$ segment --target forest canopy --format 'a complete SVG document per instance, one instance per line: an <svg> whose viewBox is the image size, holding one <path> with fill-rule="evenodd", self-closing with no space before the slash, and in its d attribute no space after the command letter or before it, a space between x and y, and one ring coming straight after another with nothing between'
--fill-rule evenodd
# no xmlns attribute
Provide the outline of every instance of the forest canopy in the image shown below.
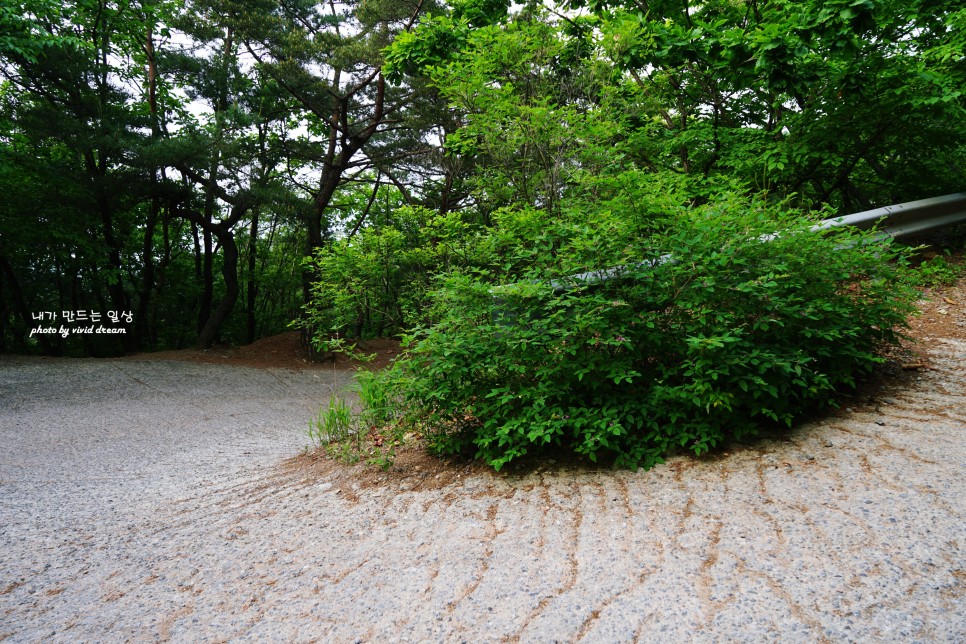
<svg viewBox="0 0 966 644"><path fill-rule="evenodd" d="M394 335L441 320L432 295L446 279L473 279L490 286L548 279L625 262L668 244L657 243L709 208L789 214L803 221L962 190L966 157L966 9L962 2L876 0L667 2L642 0L509 3L502 0L367 0L356 2L216 0L138 2L25 0L3 3L0 15L0 350L97 355L228 342L243 343L283 330L297 318L323 349L331 338ZM37 325L61 326L64 311L117 315L125 334L30 334Z"/></svg>

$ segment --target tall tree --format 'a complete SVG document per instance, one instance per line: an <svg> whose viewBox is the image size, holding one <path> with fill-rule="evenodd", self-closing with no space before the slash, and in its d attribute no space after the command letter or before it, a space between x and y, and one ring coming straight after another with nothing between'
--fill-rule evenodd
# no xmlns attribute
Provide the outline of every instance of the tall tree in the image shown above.
<svg viewBox="0 0 966 644"><path fill-rule="evenodd" d="M230 4L217 0L197 0L189 5L176 23L193 41L207 43L200 52L184 51L170 57L169 62L193 99L204 107L200 114L173 137L171 163L196 190L182 196L172 210L174 214L189 221L201 234L199 265L202 290L198 311L198 346L207 347L214 342L234 309L240 294L238 233L245 228L250 229L249 254L257 242L259 209L269 197L281 198L276 180L279 150L268 150L269 132L278 129L287 112L277 99L277 85L258 85L244 58ZM215 252L219 252L224 293L215 305ZM282 144L280 137L272 137L272 143Z"/></svg>
<svg viewBox="0 0 966 644"><path fill-rule="evenodd" d="M742 179L755 188L798 194L809 204L830 203L849 211L948 191L958 180L942 157L961 154L964 132L961 126L963 99L950 88L948 75L928 70L928 53L957 37L951 5L935 1L845 0L805 2L648 2L643 12L636 2L573 0L570 5L591 8L600 24L601 45L643 98L656 100L660 108L645 129L662 164L698 176L724 175Z"/></svg>
<svg viewBox="0 0 966 644"><path fill-rule="evenodd" d="M64 198L57 208L45 208L49 216L38 219L32 229L41 234L45 226L81 227L84 232L58 238L49 250L59 271L57 296L62 309L86 309L106 295L105 305L116 311L129 311L133 302L126 286L130 278L126 256L139 230L131 216L145 193L142 176L127 163L145 141L142 127L148 124L134 108L126 84L134 72L130 65L132 48L144 41L144 27L131 4L92 0L77 3L70 17L52 2L21 1L16 8L20 18L12 22L4 12L5 61L0 72L19 93L12 101L14 128L26 146L9 145L7 149L19 163L33 164L30 150L59 164L63 171L53 183L62 189L47 192L53 199ZM134 334L119 335L124 351L134 348ZM17 210L15 217L31 217L30 211ZM84 238L87 234L96 240L93 246ZM68 220L72 212L80 216Z"/></svg>
<svg viewBox="0 0 966 644"><path fill-rule="evenodd" d="M389 86L382 72L382 51L399 31L411 28L421 14L435 6L427 0L385 1L361 3L319 3L294 0L267 3L250 0L238 0L225 5L240 40L254 60L260 74L286 92L295 105L291 121L305 130L305 135L290 143L287 150L296 183L309 193L313 205L305 220L307 254L332 240L339 227L335 200L341 186L373 177L395 184L406 194L403 160L430 151L428 147L406 122L406 112L418 95L412 88ZM305 275L304 290L307 298L310 275Z"/></svg>

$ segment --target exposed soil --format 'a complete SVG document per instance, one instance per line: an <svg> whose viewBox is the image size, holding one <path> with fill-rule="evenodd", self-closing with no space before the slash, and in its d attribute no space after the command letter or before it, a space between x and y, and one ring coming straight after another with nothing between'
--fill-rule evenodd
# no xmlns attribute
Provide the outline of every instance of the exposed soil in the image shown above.
<svg viewBox="0 0 966 644"><path fill-rule="evenodd" d="M930 288L923 292L923 297L919 302L920 314L910 320L910 336L916 340L916 345L929 345L936 337L962 339L966 339L966 279L962 279L954 286Z"/></svg>

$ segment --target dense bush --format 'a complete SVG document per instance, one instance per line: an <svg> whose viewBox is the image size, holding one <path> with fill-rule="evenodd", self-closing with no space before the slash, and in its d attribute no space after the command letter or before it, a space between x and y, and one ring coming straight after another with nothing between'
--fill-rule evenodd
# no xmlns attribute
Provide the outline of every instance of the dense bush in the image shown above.
<svg viewBox="0 0 966 644"><path fill-rule="evenodd" d="M356 236L341 238L321 248L306 263L314 276L310 300L297 324L310 330L315 348L329 352L337 342L332 337L357 339L396 335L408 328L430 324L430 297L436 276L454 271L484 271L492 282L506 282L569 270L576 273L604 262L621 262L630 241L664 228L666 218L693 199L697 189L672 173L656 174L630 170L614 176L584 176L564 212L551 216L544 210L525 205L497 209L484 218L471 211L440 213L417 207L403 206L382 220L361 228Z"/></svg>
<svg viewBox="0 0 966 644"><path fill-rule="evenodd" d="M306 263L316 277L312 285L311 297L298 324L311 330L315 346L328 350L333 335L360 338L394 336L405 328L425 323L425 310L435 275L457 266L475 265L479 263L475 226L463 220L461 213L437 214L424 208L405 206L394 211L390 220L362 228L357 236L343 238L319 249Z"/></svg>
<svg viewBox="0 0 966 644"><path fill-rule="evenodd" d="M534 280L496 287L486 272L450 274L435 296L435 323L416 333L410 351L394 372L404 417L427 436L438 454L471 453L498 469L511 460L555 444L595 460L605 458L625 467L649 467L677 448L700 454L730 439L755 435L762 423L788 424L809 408L830 403L838 389L851 386L878 361L877 351L901 338L897 330L912 310L913 293L901 280L902 251L861 233L814 233L800 212L782 212L742 198L721 198L716 204L680 212L666 221L664 232L647 236L620 233L638 224L624 217L610 222L621 249L603 254L622 261L621 277L597 284L575 282L562 290L558 281L584 262L597 237L591 228L582 240L570 227L539 265ZM675 258L652 267L648 262L669 254ZM547 221L548 235L567 225Z"/></svg>

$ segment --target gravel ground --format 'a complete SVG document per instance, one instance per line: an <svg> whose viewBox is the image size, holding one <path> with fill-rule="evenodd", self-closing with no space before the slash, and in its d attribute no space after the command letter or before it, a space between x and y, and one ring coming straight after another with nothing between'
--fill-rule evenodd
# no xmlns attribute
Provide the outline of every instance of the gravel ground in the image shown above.
<svg viewBox="0 0 966 644"><path fill-rule="evenodd" d="M964 593L966 466L966 341L939 338L933 345L931 369L852 401L848 410L800 427L788 436L706 459L676 458L647 472L595 471L547 463L524 473L497 475L468 469L429 469L415 461L378 477L337 465L298 466L288 459L307 444L306 420L348 376L344 371L294 371L169 362L0 358L0 638L12 641L578 641L963 641L966 637Z"/></svg>

